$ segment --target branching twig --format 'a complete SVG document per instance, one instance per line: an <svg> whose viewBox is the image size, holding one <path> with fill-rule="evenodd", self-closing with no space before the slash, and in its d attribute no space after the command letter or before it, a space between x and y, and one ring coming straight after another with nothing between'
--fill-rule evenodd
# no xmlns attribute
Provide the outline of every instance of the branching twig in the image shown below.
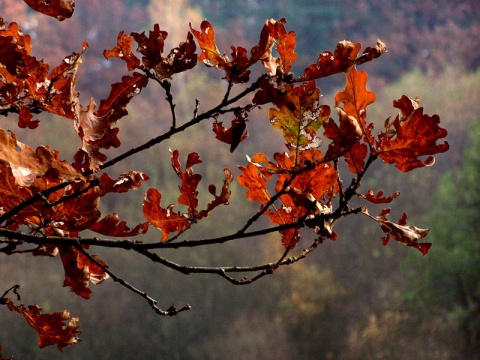
<svg viewBox="0 0 480 360"><path fill-rule="evenodd" d="M164 316L172 316L176 315L181 312L191 309L191 305L187 304L180 309L176 309L173 305L167 310L163 310L158 307L158 302L147 294L147 293L136 288L127 282L123 279L117 276L104 265L92 256L78 243L74 247L85 256L92 262L98 266L106 273L111 277L113 281L117 282L131 291L140 296L144 298L149 304L152 309L158 314Z"/></svg>

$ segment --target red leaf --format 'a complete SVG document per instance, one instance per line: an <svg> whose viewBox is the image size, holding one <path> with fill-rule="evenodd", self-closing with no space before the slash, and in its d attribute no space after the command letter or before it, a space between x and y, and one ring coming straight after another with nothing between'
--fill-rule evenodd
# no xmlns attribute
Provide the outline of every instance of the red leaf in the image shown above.
<svg viewBox="0 0 480 360"><path fill-rule="evenodd" d="M102 175L100 178L100 185L102 189L102 193L104 194L112 192L117 193L121 193L126 192L130 190L135 190L141 185L141 181L145 181L149 179L147 175L143 173L134 171L129 172L121 175L115 180L111 178L108 174L104 173Z"/></svg>
<svg viewBox="0 0 480 360"><path fill-rule="evenodd" d="M19 306L14 305L10 299L5 299L6 304L10 310L19 313L25 318L27 322L39 335L38 344L40 348L43 348L50 345L57 345L58 349L61 353L63 348L77 343L82 340L77 337L81 332L78 328L77 322L79 321L79 318L72 318L66 323L64 322L70 319L70 314L66 309L62 312L57 312L50 314L42 314L42 309L37 305L30 305L27 310L23 304Z"/></svg>
<svg viewBox="0 0 480 360"><path fill-rule="evenodd" d="M125 221L120 221L118 215L119 214L114 213L106 216L91 226L90 225L89 230L99 233L106 236L123 237L128 237L135 236L141 234L145 234L148 230L148 223L143 223L139 224L132 229L128 227Z"/></svg>
<svg viewBox="0 0 480 360"><path fill-rule="evenodd" d="M173 74L182 72L192 68L197 65L196 45L193 40L193 36L189 31L185 42L180 43L179 46L171 50L167 56L163 55L165 40L168 36L168 32L161 31L159 25L155 23L153 31L149 32L148 38L144 32L140 33L131 33L132 36L138 44L137 51L143 55L142 60L143 65L148 69L155 70L157 79L170 78Z"/></svg>
<svg viewBox="0 0 480 360"><path fill-rule="evenodd" d="M126 76L122 77L122 81L119 83L112 84L110 93L107 99L101 101L98 111L96 112L96 116L101 117L108 115L108 120L110 124L120 119L128 114L126 107L132 98L141 93L139 92L148 85L148 77L139 73L135 72L130 76Z"/></svg>
<svg viewBox="0 0 480 360"><path fill-rule="evenodd" d="M225 167L224 172L225 176L223 185L220 194L216 196L216 189L215 185L209 185L209 192L214 196L214 200L207 205L207 209L200 211L198 215L198 219L208 216L209 212L220 205L229 205L229 200L231 193L229 187L234 178L234 176L230 170Z"/></svg>
<svg viewBox="0 0 480 360"><path fill-rule="evenodd" d="M70 246L58 246L65 273L64 287L70 286L72 292L86 299L90 298L91 289L89 287L89 283L90 281L95 284L99 284L109 277L99 266L91 261L76 249ZM96 256L92 256L104 265L106 265L103 261L96 258Z"/></svg>
<svg viewBox="0 0 480 360"><path fill-rule="evenodd" d="M113 49L109 50L104 50L103 55L107 60L111 57L116 57L126 62L128 71L132 71L140 68L140 60L131 52L132 44L132 38L128 35L124 35L123 30L118 34L117 41L117 45Z"/></svg>
<svg viewBox="0 0 480 360"><path fill-rule="evenodd" d="M393 122L386 124L386 132L379 134L378 146L379 157L384 161L395 165L400 171L407 172L419 167L428 166L433 165L435 160L432 155L446 152L449 148L449 144L445 142L441 144L436 143L438 140L447 136L447 131L439 126L440 120L438 115L429 116L423 113L423 108L418 108L410 112L409 116L397 116ZM405 107L399 105L405 114L411 110L405 111ZM426 160L418 159L424 156L429 156Z"/></svg>
<svg viewBox="0 0 480 360"><path fill-rule="evenodd" d="M51 0L47 1L43 0L24 0L31 8L48 16L55 17L57 20L62 21L66 19L71 17L74 11L75 3L73 0Z"/></svg>
<svg viewBox="0 0 480 360"><path fill-rule="evenodd" d="M346 114L342 109L338 108L340 127L335 123L333 119L324 122L323 126L325 131L324 136L334 141L329 144L327 152L325 155L325 159L329 161L340 158L353 148L358 139L358 123L356 119Z"/></svg>
<svg viewBox="0 0 480 360"><path fill-rule="evenodd" d="M345 40L338 43L333 54L329 51L325 51L319 54L317 63L311 65L304 70L304 75L298 79L303 81L316 79L329 76L338 73L346 71L351 66L355 63L355 60L361 48L361 43L354 43Z"/></svg>
<svg viewBox="0 0 480 360"><path fill-rule="evenodd" d="M320 53L316 64L313 64L304 70L304 75L297 79L299 81L303 81L316 79L329 76L337 73L344 72L351 66L356 64L358 65L374 59L380 56L387 51L385 44L378 40L375 48L367 47L364 51L361 56L357 57L361 48L361 44L344 40L344 41L338 43L333 54L329 51L325 51Z"/></svg>
<svg viewBox="0 0 480 360"><path fill-rule="evenodd" d="M192 167L197 164L202 163L198 154L194 152L189 154L187 160L185 171L182 171L180 163L178 159L179 155L178 149L172 152L171 160L173 167L177 175L182 181L180 188L181 195L178 198L178 202L183 205L187 205L189 215L194 219L198 213L197 206L198 208L198 194L197 187L202 178L201 174L194 174Z"/></svg>
<svg viewBox="0 0 480 360"><path fill-rule="evenodd" d="M245 140L248 136L248 131L246 131L246 117L247 115L245 111L240 111L242 112L236 113L237 117L231 122L231 127L227 129L228 128L223 127L222 122L214 122L212 130L216 133L216 138L222 142L226 143L231 145L230 152L234 151L241 141Z"/></svg>
<svg viewBox="0 0 480 360"><path fill-rule="evenodd" d="M389 203L395 199L400 193L401 192L396 192L387 197L382 196L384 195L383 191L379 191L377 195L375 195L374 191L370 189L365 195L359 194L358 195L358 196L367 200L375 204L380 204Z"/></svg>
<svg viewBox="0 0 480 360"><path fill-rule="evenodd" d="M32 121L33 116L30 112L30 108L21 108L19 112L19 117L18 126L21 128L25 128L34 129L38 126L40 121L38 120L34 120Z"/></svg>
<svg viewBox="0 0 480 360"><path fill-rule="evenodd" d="M160 204L162 195L159 191L153 188L150 188L145 196L143 207L144 214L149 223L162 231L161 241L165 241L169 236L171 232L181 232L190 226L190 222L188 218L178 213L173 212L174 205L170 204L167 208L163 208Z"/></svg>

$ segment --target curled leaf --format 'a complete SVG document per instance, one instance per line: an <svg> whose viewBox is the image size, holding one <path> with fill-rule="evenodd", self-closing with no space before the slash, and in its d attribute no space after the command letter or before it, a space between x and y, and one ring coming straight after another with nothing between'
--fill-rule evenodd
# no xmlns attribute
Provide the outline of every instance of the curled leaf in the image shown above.
<svg viewBox="0 0 480 360"><path fill-rule="evenodd" d="M385 246L388 242L391 237L398 242L407 246L413 247L419 250L423 255L427 254L432 244L428 242L418 242L428 235L429 229L422 229L412 225L408 226L406 224L407 215L404 213L401 219L396 223L391 221L386 218L386 214L373 218L380 223L381 228L386 235L382 240Z"/></svg>
<svg viewBox="0 0 480 360"><path fill-rule="evenodd" d="M395 165L400 171L407 172L419 167L434 165L434 155L445 152L449 149L449 145L446 141L437 145L438 140L446 137L449 132L439 126L440 118L436 115L430 116L423 113L423 108L415 108L405 107L403 100L401 105L397 103L402 111L402 117L398 116L390 123L386 122L386 131L379 134L378 145L378 156L384 161Z"/></svg>
<svg viewBox="0 0 480 360"><path fill-rule="evenodd" d="M78 328L77 324L80 319L75 317L70 319L70 314L66 309L62 312L57 312L50 314L42 314L42 308L37 305L31 305L26 308L23 304L18 306L14 305L10 299L5 299L6 304L9 309L22 315L30 326L39 334L38 345L41 348L52 345L57 345L58 349L61 353L63 348L77 343L82 340L77 337L81 332Z"/></svg>

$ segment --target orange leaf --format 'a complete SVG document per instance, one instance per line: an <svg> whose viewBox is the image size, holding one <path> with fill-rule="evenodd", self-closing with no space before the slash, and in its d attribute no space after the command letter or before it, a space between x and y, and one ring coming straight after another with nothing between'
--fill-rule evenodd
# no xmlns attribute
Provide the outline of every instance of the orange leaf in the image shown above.
<svg viewBox="0 0 480 360"><path fill-rule="evenodd" d="M62 312L57 312L50 314L42 314L42 309L37 305L30 305L27 309L23 304L19 306L14 305L10 299L6 299L6 304L11 311L19 313L25 318L27 322L39 335L38 344L40 348L43 348L50 345L57 345L58 350L62 352L64 347L78 343L78 342L82 340L77 337L81 332L78 328L77 322L79 321L79 318L72 318L66 324L65 322L70 318L70 314L66 309Z"/></svg>
<svg viewBox="0 0 480 360"><path fill-rule="evenodd" d="M51 0L47 1L43 0L24 0L31 8L48 16L55 17L57 20L62 21L66 19L71 17L74 11L75 2L72 0Z"/></svg>
<svg viewBox="0 0 480 360"><path fill-rule="evenodd" d="M173 212L174 205L170 204L167 208L163 208L160 204L162 195L159 191L151 187L146 193L143 205L143 211L145 216L149 223L162 231L161 241L165 241L169 236L171 232L179 232L184 230L190 226L190 222L188 218L178 213Z"/></svg>
<svg viewBox="0 0 480 360"><path fill-rule="evenodd" d="M376 101L376 94L367 90L366 85L368 77L367 73L363 71L358 72L354 66L346 72L346 88L338 93L335 98L337 108L341 102L344 104L343 109L348 116L352 116L359 122L359 126L365 126L366 107ZM360 129L359 136L362 136L362 131Z"/></svg>
<svg viewBox="0 0 480 360"><path fill-rule="evenodd" d="M132 39L129 35L125 35L122 30L117 37L117 45L113 49L109 50L104 50L103 55L107 60L111 57L116 57L126 62L128 71L132 71L140 68L140 60L133 54L131 50L132 46Z"/></svg>
<svg viewBox="0 0 480 360"><path fill-rule="evenodd" d="M249 162L246 168L240 165L239 168L242 172L242 174L238 176L238 181L240 185L247 188L247 192L246 197L251 201L256 201L262 204L266 204L270 200L270 196L267 189L267 180L264 174L262 174L257 166L251 162Z"/></svg>
<svg viewBox="0 0 480 360"><path fill-rule="evenodd" d="M217 67L221 69L226 69L226 66L230 61L225 54L221 55L217 47L215 39L215 31L212 25L207 20L203 20L200 26L200 31L193 29L190 23L190 28L192 32L199 44L202 50L202 54L200 56L198 60L203 62L206 66Z"/></svg>

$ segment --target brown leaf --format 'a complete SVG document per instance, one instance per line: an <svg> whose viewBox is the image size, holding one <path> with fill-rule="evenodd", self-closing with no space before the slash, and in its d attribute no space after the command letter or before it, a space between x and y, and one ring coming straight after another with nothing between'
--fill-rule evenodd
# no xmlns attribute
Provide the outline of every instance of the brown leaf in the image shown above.
<svg viewBox="0 0 480 360"><path fill-rule="evenodd" d="M223 127L222 122L214 122L212 130L216 134L216 138L220 141L231 145L230 152L234 151L241 141L245 140L248 136L248 131L246 131L246 127L247 115L245 111L241 111L236 114L236 118L232 120L230 129Z"/></svg>
<svg viewBox="0 0 480 360"><path fill-rule="evenodd" d="M405 212L397 224L389 220L385 216L381 216L374 218L379 222L382 229L387 236L387 237L382 240L385 246L388 242L390 237L394 238L398 242L415 248L422 252L423 256L427 254L432 244L428 242L421 243L418 241L427 236L429 229L421 229L414 226L406 226L406 216Z"/></svg>
<svg viewBox="0 0 480 360"><path fill-rule="evenodd" d="M44 14L48 16L55 17L57 20L62 21L66 19L71 17L74 11L75 3L73 0L24 0L25 3L33 9Z"/></svg>
<svg viewBox="0 0 480 360"><path fill-rule="evenodd" d="M89 287L89 283L90 281L96 285L101 283L109 277L99 266L91 261L76 249L70 246L58 246L65 273L65 277L63 286L65 287L69 286L74 293L86 299L90 298L91 289ZM92 256L103 265L107 265L95 256Z"/></svg>
<svg viewBox="0 0 480 360"><path fill-rule="evenodd" d="M400 171L407 172L419 167L428 166L433 165L435 160L433 155L445 152L449 149L449 145L446 141L440 144L436 144L438 140L446 137L449 132L439 126L440 118L436 115L430 116L423 113L423 108L417 108L412 111L408 110L405 113L411 112L409 116L397 116L391 123L387 123L385 132L379 134L378 147L378 155L384 161L395 165ZM429 156L425 159L420 158L425 156ZM405 112L405 107L401 107Z"/></svg>
<svg viewBox="0 0 480 360"><path fill-rule="evenodd" d="M36 178L46 176L53 181L78 181L84 177L74 169L69 162L59 160L59 155L58 151L52 150L48 147L41 146L34 150L17 140L15 134L8 135L4 130L0 129L0 159L9 163L17 185L25 187L31 186Z"/></svg>
<svg viewBox="0 0 480 360"><path fill-rule="evenodd" d="M27 309L23 304L18 306L14 305L10 299L5 299L6 304L9 309L22 315L30 326L39 334L38 343L39 347L43 348L50 345L57 345L58 350L62 352L64 347L78 343L78 342L82 340L77 337L81 332L78 328L77 322L79 321L79 318L70 318L70 314L66 309L62 312L57 312L50 314L42 314L42 309L37 305L30 305Z"/></svg>
<svg viewBox="0 0 480 360"><path fill-rule="evenodd" d="M129 237L144 234L148 231L148 224L147 222L136 225L133 229L129 228L126 222L119 220L118 214L114 213L106 216L88 228L90 230L106 236L121 237Z"/></svg>

